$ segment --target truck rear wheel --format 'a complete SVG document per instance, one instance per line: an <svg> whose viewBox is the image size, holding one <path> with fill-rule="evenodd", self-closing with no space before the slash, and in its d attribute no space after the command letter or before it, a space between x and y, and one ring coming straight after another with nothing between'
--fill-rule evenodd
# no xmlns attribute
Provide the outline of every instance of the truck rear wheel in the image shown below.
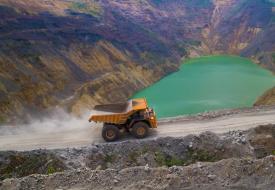
<svg viewBox="0 0 275 190"><path fill-rule="evenodd" d="M131 131L132 135L136 138L140 138L138 139L145 138L147 136L148 136L149 129L149 125L147 123L143 122L138 122L134 124Z"/></svg>
<svg viewBox="0 0 275 190"><path fill-rule="evenodd" d="M117 140L119 136L119 131L118 127L117 127L114 125L104 125L103 129L102 130L102 136L104 140L108 142L112 142Z"/></svg>

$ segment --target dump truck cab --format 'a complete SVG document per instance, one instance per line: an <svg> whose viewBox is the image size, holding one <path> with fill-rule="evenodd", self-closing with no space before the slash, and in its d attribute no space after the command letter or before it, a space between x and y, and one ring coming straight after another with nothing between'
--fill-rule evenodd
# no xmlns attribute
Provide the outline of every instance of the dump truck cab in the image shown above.
<svg viewBox="0 0 275 190"><path fill-rule="evenodd" d="M148 134L149 128L157 128L157 122L156 115L153 109L148 107L146 99L142 98L138 99L133 99L123 103L112 104L102 105L98 105L94 107L94 110L100 112L97 114L93 114L88 121L99 122L103 123L102 136L106 141L113 141L117 140L121 131L127 131L137 138L145 138Z"/></svg>

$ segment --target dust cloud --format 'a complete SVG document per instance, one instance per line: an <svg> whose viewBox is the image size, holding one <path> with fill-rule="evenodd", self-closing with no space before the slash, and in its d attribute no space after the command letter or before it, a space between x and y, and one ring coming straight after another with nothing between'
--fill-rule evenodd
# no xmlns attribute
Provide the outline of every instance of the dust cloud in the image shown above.
<svg viewBox="0 0 275 190"><path fill-rule="evenodd" d="M10 134L14 134L21 133L19 134L30 133L48 133L60 131L69 130L80 129L89 128L91 125L88 120L90 116L95 113L93 111L89 112L87 112L84 114L78 117L70 114L61 109L57 109L53 111L52 112L52 113L47 116L43 118L38 118L40 119L35 118L29 119L29 120L26 124L6 125L0 127L0 135Z"/></svg>
<svg viewBox="0 0 275 190"><path fill-rule="evenodd" d="M88 120L91 115L96 113L95 111L91 111L87 112L79 117L73 116L60 109L57 109L48 116L41 119L31 119L28 123L24 124L10 125L0 126L0 150L11 150L10 147L22 146L24 148L21 150L29 150L28 146L24 147L23 144L30 145L30 144L36 148L54 148L65 147L70 146L71 143L77 141L82 144L87 144L97 141L101 136L101 130L102 124L90 123Z"/></svg>

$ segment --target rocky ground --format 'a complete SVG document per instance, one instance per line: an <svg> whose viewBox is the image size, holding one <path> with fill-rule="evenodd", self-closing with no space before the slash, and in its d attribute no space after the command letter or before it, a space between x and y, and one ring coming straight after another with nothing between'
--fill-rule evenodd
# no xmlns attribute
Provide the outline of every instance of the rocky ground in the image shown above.
<svg viewBox="0 0 275 190"><path fill-rule="evenodd" d="M108 144L96 144L83 148L79 148L52 150L37 150L24 152L6 151L0 153L0 167L1 189L200 189L272 189L274 186L275 167L274 169L275 157L275 125L262 126L246 131L233 131L219 135L208 132L203 133L197 136L193 135L177 138L166 137L139 141L140 140L127 141Z"/></svg>
<svg viewBox="0 0 275 190"><path fill-rule="evenodd" d="M226 190L231 189L245 189L249 190L260 189L258 190L267 189L274 190L275 172L274 166L275 160L275 156L270 156L263 159L256 160L248 159L238 159L232 158L213 163L198 163L185 167L179 166L154 168L146 167L134 167L121 170L114 169L102 170L92 170L88 169L68 171L47 176L39 175L35 175L21 179L10 179L5 181L2 187L4 189L105 189L157 189L204 189L211 190L222 189Z"/></svg>

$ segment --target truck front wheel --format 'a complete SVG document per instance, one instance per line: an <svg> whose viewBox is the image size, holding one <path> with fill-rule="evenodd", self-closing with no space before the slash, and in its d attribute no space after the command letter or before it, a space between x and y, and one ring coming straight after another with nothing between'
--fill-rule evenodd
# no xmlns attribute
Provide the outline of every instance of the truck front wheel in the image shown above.
<svg viewBox="0 0 275 190"><path fill-rule="evenodd" d="M119 137L119 131L118 127L117 127L114 125L105 124L103 127L102 132L102 136L105 141L110 142L116 141Z"/></svg>
<svg viewBox="0 0 275 190"><path fill-rule="evenodd" d="M148 135L149 129L149 125L147 123L143 122L138 122L134 124L131 131L132 135L136 138L140 138L138 139L144 138Z"/></svg>

